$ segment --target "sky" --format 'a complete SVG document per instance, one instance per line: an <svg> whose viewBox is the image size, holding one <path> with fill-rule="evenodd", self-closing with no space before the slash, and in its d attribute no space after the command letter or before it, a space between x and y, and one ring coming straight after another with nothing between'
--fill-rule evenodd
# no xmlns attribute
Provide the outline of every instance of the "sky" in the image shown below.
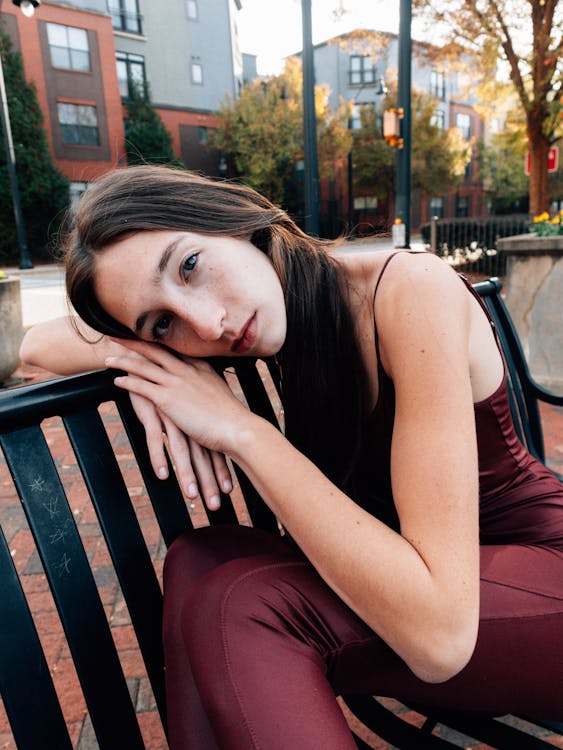
<svg viewBox="0 0 563 750"><path fill-rule="evenodd" d="M301 0L241 0L242 8L236 16L241 51L258 55L257 61L258 73L263 75L276 74L282 70L284 57L301 50L302 46ZM399 23L399 0L312 0L312 25L313 43L316 44L334 36L358 27L398 33ZM335 16L333 11L340 9L346 11ZM413 24L412 35L416 38L416 25Z"/></svg>

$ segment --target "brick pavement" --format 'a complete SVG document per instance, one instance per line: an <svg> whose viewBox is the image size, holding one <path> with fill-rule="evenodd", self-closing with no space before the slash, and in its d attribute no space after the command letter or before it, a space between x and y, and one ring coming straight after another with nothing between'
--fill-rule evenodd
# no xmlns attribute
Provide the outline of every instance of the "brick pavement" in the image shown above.
<svg viewBox="0 0 563 750"><path fill-rule="evenodd" d="M78 472L66 434L59 419L51 419L44 423L45 436L57 459L57 465L90 560L138 714L140 725L148 750L166 750L166 744L142 660L136 648L132 627L85 487ZM0 457L0 520L38 627L46 656L71 734L73 745L78 750L94 750L97 746L77 678L48 587L17 496L10 479L4 461ZM143 484L134 463L131 451L116 414L110 406L103 406L102 415L124 476L157 572L160 576L165 552ZM563 474L563 410L545 405L542 410L549 465ZM3 709L0 703L0 750L16 750ZM377 750L389 750L389 744L366 733L365 738ZM195 525L202 525L205 521L202 509L197 507L192 512ZM473 743L468 739L466 747L475 750L486 750L486 746ZM563 747L563 737L554 735L551 739L555 747ZM419 724L422 718L413 712L408 712L409 720ZM400 705L389 701L399 711L405 711ZM28 371L18 374L29 377Z"/></svg>

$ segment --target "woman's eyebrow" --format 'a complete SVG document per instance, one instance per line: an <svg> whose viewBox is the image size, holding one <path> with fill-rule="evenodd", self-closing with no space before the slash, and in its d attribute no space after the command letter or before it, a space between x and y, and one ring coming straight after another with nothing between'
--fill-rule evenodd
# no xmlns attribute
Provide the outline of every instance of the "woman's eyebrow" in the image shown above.
<svg viewBox="0 0 563 750"><path fill-rule="evenodd" d="M170 242L165 248L160 258L155 272L153 276L152 280L155 285L159 283L162 275L165 271L171 257L180 242L183 238L180 236Z"/></svg>
<svg viewBox="0 0 563 750"><path fill-rule="evenodd" d="M157 285L166 269L171 257L182 239L182 237L180 236L171 241L164 249L152 278L152 283ZM140 334L144 326L150 312L142 312L136 320L134 327L135 333Z"/></svg>

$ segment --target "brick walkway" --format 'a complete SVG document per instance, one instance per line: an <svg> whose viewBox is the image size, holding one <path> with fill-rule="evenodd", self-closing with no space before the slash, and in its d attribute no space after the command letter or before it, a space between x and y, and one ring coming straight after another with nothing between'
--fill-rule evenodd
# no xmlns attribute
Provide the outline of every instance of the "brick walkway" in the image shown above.
<svg viewBox="0 0 563 750"><path fill-rule="evenodd" d="M63 427L59 420L51 419L43 425L46 438L57 459L58 468L89 557L124 668L148 750L163 750L167 748L142 661L136 648L132 627L92 508L78 471ZM61 697L66 720L70 728L73 745L80 750L94 750L97 745L87 714L83 698L42 568L25 521L24 515L4 462L0 456L0 519L17 568L22 578L38 628L57 691ZM144 487L135 467L127 440L120 430L120 424L111 407L104 407L103 416L158 573L161 573L164 550ZM543 413L549 465L563 474L563 411L546 405ZM16 750L3 709L0 703L0 750ZM376 738L371 738L372 746L378 750L387 750L389 745ZM196 526L204 523L202 511L197 508L192 512ZM554 746L563 748L563 738L555 735L552 739ZM473 744L468 740L466 747L485 750L486 746ZM412 722L419 722L421 718L411 712Z"/></svg>

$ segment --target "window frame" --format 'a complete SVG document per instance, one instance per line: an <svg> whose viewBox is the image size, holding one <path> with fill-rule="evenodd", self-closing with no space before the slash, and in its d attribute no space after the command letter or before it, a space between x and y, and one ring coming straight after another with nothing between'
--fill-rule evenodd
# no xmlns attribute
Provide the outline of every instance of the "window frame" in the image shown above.
<svg viewBox="0 0 563 750"><path fill-rule="evenodd" d="M432 95L441 100L445 100L446 87L446 83L445 76L444 72L436 69L432 69L430 75L430 90Z"/></svg>
<svg viewBox="0 0 563 750"><path fill-rule="evenodd" d="M461 133L463 137L467 140L471 139L472 125L472 119L468 112L457 112L455 122L456 127ZM462 126L460 123L460 119L463 119L467 124Z"/></svg>
<svg viewBox="0 0 563 750"><path fill-rule="evenodd" d="M100 132L97 108L94 104L85 104L77 102L59 101L57 104L57 119L60 131L61 139L62 144L66 147L92 148L100 146ZM62 107L72 107L74 110L66 110L69 112L73 111L76 116L76 122L65 122L61 119ZM81 119L86 120L86 114L94 114L95 126L84 121L80 122ZM95 133L95 142L91 139L84 139L82 136L86 133ZM65 133L74 132L77 137L71 140L65 139Z"/></svg>
<svg viewBox="0 0 563 750"><path fill-rule="evenodd" d="M124 51L116 50L115 54L117 75L121 98L125 100L129 99L131 95L130 86L130 81L138 82L131 73L131 66L139 66L142 70L142 93L146 95L147 89L147 82L145 61L145 57L136 53L132 53ZM119 63L124 63L126 70L126 78L122 79L119 75ZM122 90L122 82L126 85L127 90L125 95Z"/></svg>
<svg viewBox="0 0 563 750"><path fill-rule="evenodd" d="M185 6L186 18L190 21L199 21L199 7L198 0L185 0ZM195 12L194 12L193 16L189 8L193 8Z"/></svg>
<svg viewBox="0 0 563 750"><path fill-rule="evenodd" d="M142 17L139 8L139 0L107 0L107 10L112 20L112 28L117 31L143 36ZM136 11L132 11L127 8L127 3L134 3ZM130 28L130 21L133 21L134 28Z"/></svg>
<svg viewBox="0 0 563 750"><path fill-rule="evenodd" d="M197 85L199 86L204 85L203 72L203 66L200 61L192 60L191 61L190 71L191 75L191 81L193 85ZM194 72L197 68L199 71L199 81L198 76L194 75Z"/></svg>
<svg viewBox="0 0 563 750"><path fill-rule="evenodd" d="M47 22L46 26L47 40L49 49L51 64L53 68L64 70L71 70L75 72L92 72L90 48L88 34L88 30L83 28L69 25L51 22ZM82 33L86 42L85 49L73 46L70 38L73 31ZM53 57L53 50L65 50L68 54L68 65L57 64ZM66 45L56 44L50 38L50 32L55 30L55 28L64 32L66 39ZM82 67L73 65L73 51L75 54L79 53L87 56L87 67Z"/></svg>
<svg viewBox="0 0 563 750"><path fill-rule="evenodd" d="M375 85L377 81L377 70L371 55L350 55L348 67L348 85L351 87L358 86Z"/></svg>

